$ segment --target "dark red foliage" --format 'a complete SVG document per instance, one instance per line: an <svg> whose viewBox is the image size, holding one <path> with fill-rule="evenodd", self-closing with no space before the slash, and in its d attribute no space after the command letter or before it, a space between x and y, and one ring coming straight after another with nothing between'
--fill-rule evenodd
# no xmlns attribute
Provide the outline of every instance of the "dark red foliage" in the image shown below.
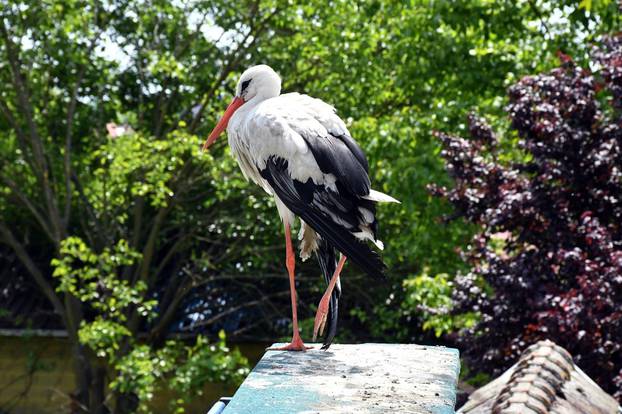
<svg viewBox="0 0 622 414"><path fill-rule="evenodd" d="M520 146L526 154L525 161L509 165L499 160L501 151L494 133L484 120L470 115L470 140L438 133L444 148L442 154L455 184L454 189L432 188L433 192L446 198L454 205L457 215L483 227L463 256L472 267L471 273L456 276L455 312L477 311L481 313L481 322L461 336L461 351L473 370L497 375L516 361L521 351L537 340L548 338L569 350L578 365L607 391L622 399L622 230L622 39L621 35L604 39L592 54L594 73L579 67L570 59L562 59L562 66L546 74L526 77L510 88L508 111L513 129L518 133Z"/></svg>

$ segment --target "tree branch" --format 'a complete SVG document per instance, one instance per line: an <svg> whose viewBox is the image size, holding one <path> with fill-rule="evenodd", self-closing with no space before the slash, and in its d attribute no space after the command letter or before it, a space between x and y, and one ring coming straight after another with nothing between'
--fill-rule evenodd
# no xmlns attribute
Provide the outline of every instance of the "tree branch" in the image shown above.
<svg viewBox="0 0 622 414"><path fill-rule="evenodd" d="M171 201L167 206L159 208L150 231L142 253L142 260L141 264L138 268L138 275L134 279L134 283L138 280L147 281L150 267L154 256L156 244L161 226L166 216L171 208Z"/></svg>
<svg viewBox="0 0 622 414"><path fill-rule="evenodd" d="M25 132L21 127L18 121L13 114L13 111L9 107L6 102L0 99L0 112L5 118L11 126L15 131L17 135L17 142L24 158L30 165L33 162L27 149L27 144L28 139Z"/></svg>
<svg viewBox="0 0 622 414"><path fill-rule="evenodd" d="M72 180L76 189L81 200L84 204L86 208L87 213L89 217L93 222L95 226L98 238L102 238L102 237L106 239L110 236L110 232L104 232L103 228L101 225L100 221L97 217L95 210L85 193L84 189L75 171L72 171Z"/></svg>
<svg viewBox="0 0 622 414"><path fill-rule="evenodd" d="M162 316L157 322L150 332L149 336L157 340L160 339L163 333L171 322L182 300L191 289L193 284L189 283L182 283L177 289L173 298L170 302Z"/></svg>
<svg viewBox="0 0 622 414"><path fill-rule="evenodd" d="M25 138L25 134L9 108L4 101L0 100L0 111L7 120L11 126L16 132L19 137Z"/></svg>
<svg viewBox="0 0 622 414"><path fill-rule="evenodd" d="M178 238L163 258L158 265L157 269L152 273L148 284L151 286L157 281L158 277L164 268L172 258L176 252L178 252L183 243L189 238L187 234Z"/></svg>
<svg viewBox="0 0 622 414"><path fill-rule="evenodd" d="M534 13L538 18L544 29L550 40L553 38L550 31L548 26L545 21L542 13L534 0L528 0L528 3L530 7Z"/></svg>
<svg viewBox="0 0 622 414"><path fill-rule="evenodd" d="M242 309L258 305L263 303L268 302L274 298L287 296L291 293L287 290L283 291L264 296L258 299L246 302L236 306L228 308L226 311L221 312L214 316L204 321L198 322L193 325L187 329L192 329L203 326L208 326L229 315L237 312Z"/></svg>
<svg viewBox="0 0 622 414"><path fill-rule="evenodd" d="M38 134L34 119L33 111L26 85L20 70L21 64L17 50L6 28L5 20L0 17L0 33L4 41L7 58L11 69L13 85L17 94L19 104L26 117L30 135L31 144L38 161L43 164L39 166L42 170L46 169L44 161L43 150L40 138Z"/></svg>
<svg viewBox="0 0 622 414"><path fill-rule="evenodd" d="M66 226L68 223L71 210L71 202L72 198L71 183L72 179L71 168L71 155L72 147L73 123L77 101L78 92L86 71L87 65L83 64L79 70L76 82L73 89L72 94L67 113L66 122L66 128L64 152L64 157L63 161L65 177L65 188L66 194L63 218L63 222ZM95 43L94 39L92 46L94 47ZM89 55L92 48L89 48Z"/></svg>
<svg viewBox="0 0 622 414"><path fill-rule="evenodd" d="M44 232L49 237L52 242L54 242L54 236L46 221L36 207L28 198L24 193L20 191L16 183L12 180L5 176L1 176L3 182L10 188L12 193L31 213L40 225Z"/></svg>
<svg viewBox="0 0 622 414"><path fill-rule="evenodd" d="M0 17L0 34L5 44L5 48L8 61L11 68L13 85L16 91L20 108L26 119L30 137L29 141L34 155L33 171L41 184L52 225L55 238L55 244L58 246L66 234L62 225L52 186L49 180L49 170L43 148L43 144L35 123L34 116L34 112L30 100L30 95L25 81L21 72L21 62L17 51L15 45L11 39L6 27L5 20Z"/></svg>
<svg viewBox="0 0 622 414"><path fill-rule="evenodd" d="M66 319L64 308L59 298L40 270L26 251L22 244L16 239L10 229L2 222L0 222L0 234L4 242L12 248L21 262L32 277L43 293L49 300L57 314L64 320Z"/></svg>
<svg viewBox="0 0 622 414"><path fill-rule="evenodd" d="M205 108L220 84L224 81L227 77L239 64L248 49L254 45L260 33L267 27L267 24L280 10L277 8L265 18L256 25L254 25L258 7L255 7L249 18L250 22L250 30L238 45L235 53L230 56L217 79L204 94L199 108L196 115L193 118L188 131L194 133L203 114ZM245 45L248 40L252 36L252 41L247 45Z"/></svg>
<svg viewBox="0 0 622 414"><path fill-rule="evenodd" d="M79 89L84 78L88 64L84 62L80 67L73 89L70 102L68 108L66 120L66 129L64 155L65 190L66 194L63 220L64 226L68 225L71 208L72 195L71 186L72 177L71 168L72 134L73 136L73 124ZM96 46L97 42L103 31L100 30L97 34L93 36L86 52L86 57L88 63L91 54ZM98 3L94 1L94 25L97 26L98 20Z"/></svg>

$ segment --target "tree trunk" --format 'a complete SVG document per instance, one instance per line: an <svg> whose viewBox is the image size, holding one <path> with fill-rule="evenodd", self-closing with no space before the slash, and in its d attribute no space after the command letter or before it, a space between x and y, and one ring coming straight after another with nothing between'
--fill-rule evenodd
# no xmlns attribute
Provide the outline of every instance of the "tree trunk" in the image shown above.
<svg viewBox="0 0 622 414"><path fill-rule="evenodd" d="M109 408L105 405L106 387L106 375L107 371L105 365L99 364L95 368L90 394L90 412L94 414L111 414Z"/></svg>
<svg viewBox="0 0 622 414"><path fill-rule="evenodd" d="M92 384L92 370L88 355L87 349L76 341L75 342L70 338L72 343L73 359L73 367L76 384L76 389L72 395L76 405L79 405L79 411L75 411L72 408L72 413L75 412L83 413L85 412L92 413L90 402L90 391Z"/></svg>

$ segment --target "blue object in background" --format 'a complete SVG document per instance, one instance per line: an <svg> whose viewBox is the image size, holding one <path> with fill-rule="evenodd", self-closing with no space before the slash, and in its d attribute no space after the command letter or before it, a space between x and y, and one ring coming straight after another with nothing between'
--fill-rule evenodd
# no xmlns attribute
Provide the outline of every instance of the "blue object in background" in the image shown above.
<svg viewBox="0 0 622 414"><path fill-rule="evenodd" d="M219 401L215 403L212 407L207 413L208 414L221 414L224 410L227 404L230 402L231 398L229 397L221 397Z"/></svg>

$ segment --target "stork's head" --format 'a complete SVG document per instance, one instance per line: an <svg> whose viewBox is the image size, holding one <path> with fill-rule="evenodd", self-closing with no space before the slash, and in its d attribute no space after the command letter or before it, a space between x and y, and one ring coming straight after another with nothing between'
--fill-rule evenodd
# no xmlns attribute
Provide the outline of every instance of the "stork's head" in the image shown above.
<svg viewBox="0 0 622 414"><path fill-rule="evenodd" d="M235 97L228 107L220 120L214 129L210 134L202 149L206 150L218 137L226 128L231 117L240 107L249 101L259 102L279 95L281 88L281 79L273 69L266 65L257 65L246 70L241 76L237 84Z"/></svg>
<svg viewBox="0 0 622 414"><path fill-rule="evenodd" d="M246 102L258 96L258 100L262 100L278 96L281 89L281 79L273 69L266 65L257 65L248 69L241 75L236 88L236 97L242 98Z"/></svg>

